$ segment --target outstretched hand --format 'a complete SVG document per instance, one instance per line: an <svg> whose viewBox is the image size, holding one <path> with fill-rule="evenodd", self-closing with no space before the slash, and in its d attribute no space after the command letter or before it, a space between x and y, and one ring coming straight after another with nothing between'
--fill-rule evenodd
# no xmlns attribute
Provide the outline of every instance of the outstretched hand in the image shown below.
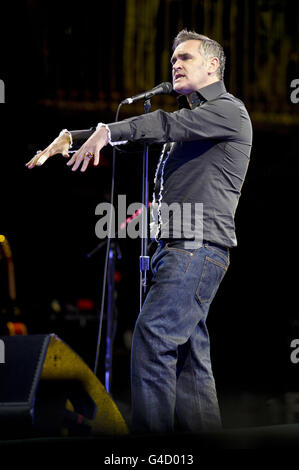
<svg viewBox="0 0 299 470"><path fill-rule="evenodd" d="M44 164L49 158L57 154L61 154L68 159L69 154L68 152L71 144L71 140L70 136L68 132L64 132L62 131L58 137L45 149L36 153L36 154L30 161L26 163L27 168L31 169L36 166L40 166Z"/></svg>
<svg viewBox="0 0 299 470"><path fill-rule="evenodd" d="M76 171L82 162L81 171L82 172L86 171L87 167L92 160L95 167L99 164L100 158L100 152L103 147L108 144L108 130L103 126L97 129L91 136L72 157L67 163L68 167L69 166L73 165L72 171Z"/></svg>

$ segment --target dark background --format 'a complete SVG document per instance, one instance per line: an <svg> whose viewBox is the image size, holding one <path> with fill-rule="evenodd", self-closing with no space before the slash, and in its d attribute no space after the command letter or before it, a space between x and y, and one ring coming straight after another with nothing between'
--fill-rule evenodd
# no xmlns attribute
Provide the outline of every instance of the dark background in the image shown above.
<svg viewBox="0 0 299 470"><path fill-rule="evenodd" d="M12 302L7 293L6 259L1 255L1 334L7 334L7 321L24 322L29 334L54 332L84 358L93 369L95 357L105 252L101 250L89 260L86 256L100 241L95 234L95 206L110 197L112 148L108 147L104 150L100 166L83 173L70 171L62 157L57 156L40 168L29 170L24 165L36 152L49 144L63 128L74 129L87 128L100 122L113 122L119 101L170 79L169 61L173 37L184 27L209 35L223 44L227 57L225 82L229 91L244 100L252 119L254 136L251 160L236 217L238 247L232 250L230 268L211 307L209 321L213 365L225 426L236 426L286 422L285 392L298 391L299 366L290 362L290 341L297 337L297 275L298 253L297 247L298 116L299 105L291 102L291 80L299 78L298 33L299 8L295 1L245 1L113 0L106 2L86 2L77 6L68 1L27 1L19 2L12 31L8 20L3 35L0 77L5 83L5 103L0 106L2 135L0 176L1 206L0 232L6 236L13 254L17 297ZM133 329L139 308L139 267L140 239L119 241L122 259L117 261L116 301L118 318L113 361L112 394L125 414L129 408L129 351L124 335ZM141 201L141 150L136 148L134 153L117 155L115 194L126 194L128 203ZM165 96L152 99L152 110L162 107L170 112L176 109L175 96ZM100 380L104 379L105 333L105 315L98 373ZM141 104L122 108L120 119L142 113ZM150 186L160 149L154 146L150 151Z"/></svg>

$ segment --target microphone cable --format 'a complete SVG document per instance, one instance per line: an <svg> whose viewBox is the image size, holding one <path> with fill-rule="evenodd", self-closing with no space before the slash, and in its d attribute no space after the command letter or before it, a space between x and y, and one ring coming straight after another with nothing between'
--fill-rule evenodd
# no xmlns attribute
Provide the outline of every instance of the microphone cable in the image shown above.
<svg viewBox="0 0 299 470"><path fill-rule="evenodd" d="M106 284L109 256L111 241L110 243L111 238L112 216L113 211L111 209L110 213L108 231L108 237L107 241L105 259L103 276L101 305L99 317L99 322L97 342L96 356L94 368L94 373L96 377L97 371L98 365L99 355L101 339L104 310L105 302ZM110 207L113 207L114 199L114 188L115 178L116 156L116 146L113 146L112 159L112 171L111 180ZM115 118L115 122L119 121L118 120L120 109L123 104L122 101L118 106Z"/></svg>

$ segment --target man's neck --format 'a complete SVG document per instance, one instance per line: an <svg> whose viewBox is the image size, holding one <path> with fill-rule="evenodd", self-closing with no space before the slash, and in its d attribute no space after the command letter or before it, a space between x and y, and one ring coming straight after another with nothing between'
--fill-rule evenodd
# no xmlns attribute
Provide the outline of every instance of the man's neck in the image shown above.
<svg viewBox="0 0 299 470"><path fill-rule="evenodd" d="M217 78L218 79L214 79L210 81L208 81L198 89L196 90L194 90L190 93L186 95L186 97L190 107L191 107L191 104L190 97L194 91L200 91L200 89L205 88L207 86L217 82L221 80Z"/></svg>

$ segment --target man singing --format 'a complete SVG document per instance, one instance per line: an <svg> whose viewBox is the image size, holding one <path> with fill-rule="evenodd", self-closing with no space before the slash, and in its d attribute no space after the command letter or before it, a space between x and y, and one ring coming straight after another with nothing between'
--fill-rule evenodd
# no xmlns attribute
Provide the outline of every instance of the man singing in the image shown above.
<svg viewBox="0 0 299 470"><path fill-rule="evenodd" d="M229 250L237 245L234 217L249 161L252 142L252 129L250 119L243 103L226 91L223 80L225 56L221 45L208 37L183 29L174 40L171 62L174 89L179 95L179 110L172 113L159 110L112 124L99 123L97 127L86 131L62 131L52 144L27 162L28 169L43 164L48 158L56 154L67 156L71 144L79 139L86 139L82 146L67 163L74 171L80 167L85 172L91 161L98 166L101 150L105 145L128 141L164 144L156 173L153 206L156 212L152 229L157 243L157 248L151 260L152 282L135 326L132 345L131 382L132 410L132 431L140 433L152 432L167 433L173 431L175 423L180 431L195 432L221 428L221 421L214 379L211 365L209 336L206 324L209 308L229 265ZM162 218L161 204L202 204L203 212L202 234L195 234L194 239L200 241L193 246L186 244L185 232L179 234L171 232L169 221ZM190 228L197 227L194 212Z"/></svg>

